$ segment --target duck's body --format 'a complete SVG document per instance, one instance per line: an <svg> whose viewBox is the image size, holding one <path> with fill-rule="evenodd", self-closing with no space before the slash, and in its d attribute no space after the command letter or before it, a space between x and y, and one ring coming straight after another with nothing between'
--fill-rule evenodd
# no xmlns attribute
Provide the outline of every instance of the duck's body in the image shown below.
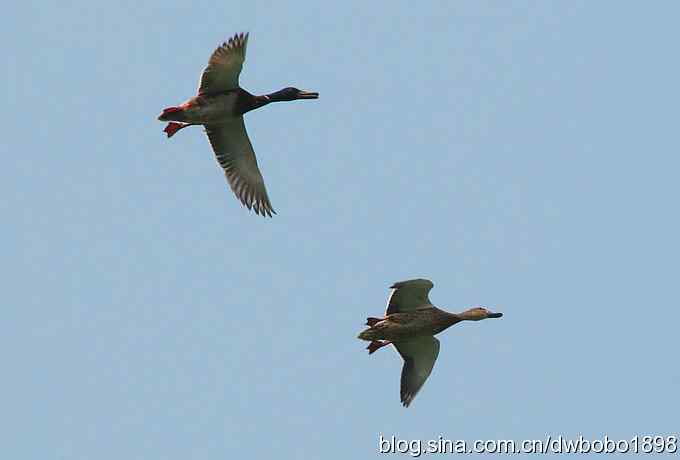
<svg viewBox="0 0 680 460"><path fill-rule="evenodd" d="M158 118L162 121L170 121L193 124L202 124L217 123L229 118L235 118L244 114L246 111L241 109L249 103L247 98L242 95L246 91L238 89L215 95L196 96L177 107L182 110L173 110L167 111Z"/></svg>
<svg viewBox="0 0 680 460"><path fill-rule="evenodd" d="M198 94L180 105L164 109L157 119L169 122L164 130L170 138L179 130L189 126L198 125L204 126L218 161L224 170L231 188L242 203L259 214L270 216L275 213L271 205L258 164L243 121L243 114L273 102L318 98L318 93L303 91L289 87L270 94L256 96L241 88L238 81L245 56L248 34L237 34L214 51L201 77Z"/></svg>
<svg viewBox="0 0 680 460"><path fill-rule="evenodd" d="M468 320L475 321L488 318L499 318L503 313L493 313L482 307L475 307L458 314L447 312L432 305L427 295L433 286L431 281L424 279L415 279L396 283L390 287L394 290L388 302L388 306L384 318L368 317L366 323L369 327L360 333L357 338L371 342L367 348L370 354L387 345L393 344L404 360L401 378L401 402L407 407L430 375L439 352L440 342L433 336L460 322Z"/></svg>
<svg viewBox="0 0 680 460"><path fill-rule="evenodd" d="M317 98L316 93L303 92L294 88L289 88L270 94L256 96L241 88L237 88L216 94L209 94L199 95L191 98L179 106L167 108L158 118L162 121L171 121L184 123L188 125L219 123L232 119L237 119L246 113L274 102L301 99L312 99ZM173 132L168 136L170 137L175 133ZM286 94L291 97L285 98ZM288 94L292 92L297 94Z"/></svg>
<svg viewBox="0 0 680 460"><path fill-rule="evenodd" d="M424 309L409 312L395 313L388 315L383 319L373 318L379 320L360 334L360 339L373 341L384 340L395 342L402 340L407 340L422 336L433 336L443 331L453 325L461 321L458 315L450 313L435 307Z"/></svg>

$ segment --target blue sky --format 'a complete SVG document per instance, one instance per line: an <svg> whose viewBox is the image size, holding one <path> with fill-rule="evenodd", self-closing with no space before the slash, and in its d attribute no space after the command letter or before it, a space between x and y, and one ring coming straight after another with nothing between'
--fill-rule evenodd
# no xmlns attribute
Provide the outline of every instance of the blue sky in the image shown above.
<svg viewBox="0 0 680 460"><path fill-rule="evenodd" d="M14 459L150 459L223 458L241 453L249 458L375 458L379 433L410 439L525 439L552 435L628 438L637 434L677 434L678 404L678 191L678 5L669 1L647 5L616 2L432 2L414 8L410 2L349 2L321 6L319 2L163 2L22 2L6 8L0 33L5 51L4 109L0 114L5 152L1 179L3 311L1 331L3 453ZM290 86L321 92L320 100L276 104L246 115L246 121L277 217L267 220L246 211L233 197L200 128L189 128L167 141L156 118L161 109L193 96L199 74L215 46L239 30L252 33L240 84L255 94ZM433 279L432 302L453 312L478 304L506 313L502 320L457 325L440 336L442 347L433 375L408 410L399 405L400 357L389 348L369 357L356 337L366 317L383 313L390 283L415 276Z"/></svg>

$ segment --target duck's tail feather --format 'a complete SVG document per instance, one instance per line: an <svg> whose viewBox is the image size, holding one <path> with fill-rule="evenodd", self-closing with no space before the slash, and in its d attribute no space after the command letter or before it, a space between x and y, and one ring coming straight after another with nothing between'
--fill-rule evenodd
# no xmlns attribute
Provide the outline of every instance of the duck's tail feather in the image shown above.
<svg viewBox="0 0 680 460"><path fill-rule="evenodd" d="M180 106L176 106L174 107L170 107L163 109L162 113L159 115L158 120L165 121L186 122L186 116L184 112L184 108Z"/></svg>
<svg viewBox="0 0 680 460"><path fill-rule="evenodd" d="M371 341L376 340L376 331L370 328L367 328L358 335L358 338L362 340Z"/></svg>

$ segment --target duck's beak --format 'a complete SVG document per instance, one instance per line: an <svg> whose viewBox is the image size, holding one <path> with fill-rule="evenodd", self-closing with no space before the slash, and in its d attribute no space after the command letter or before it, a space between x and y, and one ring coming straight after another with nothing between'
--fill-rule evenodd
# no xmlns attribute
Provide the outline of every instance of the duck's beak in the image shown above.
<svg viewBox="0 0 680 460"><path fill-rule="evenodd" d="M488 316L488 318L499 318L503 316L503 313L489 313Z"/></svg>
<svg viewBox="0 0 680 460"><path fill-rule="evenodd" d="M318 92L300 91L297 96L298 99L316 99L320 96Z"/></svg>

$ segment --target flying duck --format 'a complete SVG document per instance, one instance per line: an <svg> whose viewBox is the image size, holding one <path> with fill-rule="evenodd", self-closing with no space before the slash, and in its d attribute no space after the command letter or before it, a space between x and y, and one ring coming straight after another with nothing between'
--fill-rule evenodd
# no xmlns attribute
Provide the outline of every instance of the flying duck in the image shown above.
<svg viewBox="0 0 680 460"><path fill-rule="evenodd" d="M271 217L275 213L267 193L262 175L259 169L254 151L246 131L243 118L243 114L273 102L290 101L301 99L317 99L320 94L288 87L274 93L256 96L239 87L239 77L245 58L248 34L241 33L234 36L215 50L201 76L197 96L191 98L182 104L164 109L158 118L161 121L170 121L164 130L169 138L185 127L195 125L203 125L218 162L223 169L230 186L237 197L248 209L252 209L258 214Z"/></svg>
<svg viewBox="0 0 680 460"><path fill-rule="evenodd" d="M408 407L431 373L439 352L440 342L433 336L464 320L476 321L488 318L501 318L503 313L494 313L482 307L475 307L458 314L450 313L440 309L431 304L428 295L433 286L432 281L425 279L414 279L395 283L389 288L394 289L390 297L384 318L368 317L366 325L370 326L359 334L357 338L371 342L367 348L370 354L392 343L404 361L401 375L400 396L403 406Z"/></svg>

